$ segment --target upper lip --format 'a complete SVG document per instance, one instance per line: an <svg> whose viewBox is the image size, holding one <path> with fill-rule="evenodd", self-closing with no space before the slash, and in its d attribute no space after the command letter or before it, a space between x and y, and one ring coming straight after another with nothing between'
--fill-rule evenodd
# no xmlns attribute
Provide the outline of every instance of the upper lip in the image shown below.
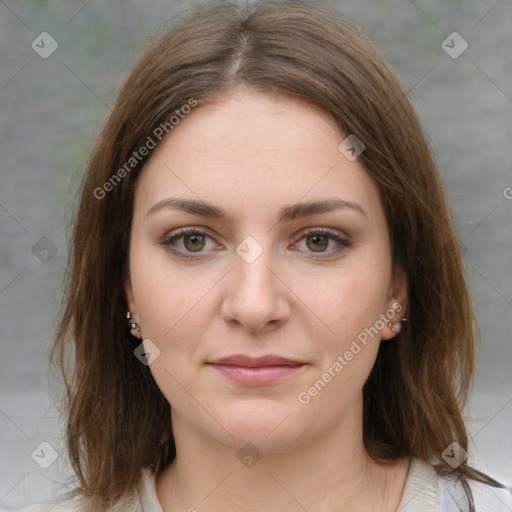
<svg viewBox="0 0 512 512"><path fill-rule="evenodd" d="M294 366L299 366L305 364L299 361L276 355L266 355L258 357L252 357L241 354L239 355L234 355L222 358L209 362L209 364L226 365L245 367L283 366L281 365Z"/></svg>

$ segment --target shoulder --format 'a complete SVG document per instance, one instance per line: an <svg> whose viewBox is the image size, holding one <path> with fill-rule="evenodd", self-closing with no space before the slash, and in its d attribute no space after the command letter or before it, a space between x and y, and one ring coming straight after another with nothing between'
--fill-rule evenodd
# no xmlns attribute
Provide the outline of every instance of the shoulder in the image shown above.
<svg viewBox="0 0 512 512"><path fill-rule="evenodd" d="M42 504L32 505L22 509L18 512L80 512L82 509L80 500L74 499L68 499L60 501L54 501Z"/></svg>
<svg viewBox="0 0 512 512"><path fill-rule="evenodd" d="M433 466L419 459L413 458L410 465L409 472L404 489L402 499L398 508L398 512L512 512L512 494L510 489L499 487L494 487L472 480L467 480L467 487L471 492L473 503L471 504L463 482L452 476L442 476L437 474Z"/></svg>
<svg viewBox="0 0 512 512"><path fill-rule="evenodd" d="M503 487L496 487L473 480L469 479L467 481L468 486L471 491L473 502L472 506L468 499L467 493L462 482L453 478L438 476L439 498L439 512L457 512L461 511L476 512L508 512L512 511L512 493L510 489Z"/></svg>
<svg viewBox="0 0 512 512"><path fill-rule="evenodd" d="M155 484L155 476L147 469L142 470L142 477L140 489L132 495L124 497L109 510L109 512L138 512L143 509L146 512L162 512L157 496ZM84 498L79 496L72 497L61 497L45 504L33 505L20 510L19 512L90 512L90 506Z"/></svg>

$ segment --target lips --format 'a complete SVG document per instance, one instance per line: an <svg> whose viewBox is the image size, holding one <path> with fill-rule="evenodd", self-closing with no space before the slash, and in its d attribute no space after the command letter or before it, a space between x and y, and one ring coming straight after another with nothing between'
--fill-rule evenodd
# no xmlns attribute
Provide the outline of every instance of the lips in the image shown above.
<svg viewBox="0 0 512 512"><path fill-rule="evenodd" d="M275 355L268 355L257 357L252 357L245 355L235 355L227 357L221 358L209 363L208 364L222 375L242 385L251 386L266 385L278 382L296 373L305 366L305 363L295 360Z"/></svg>
<svg viewBox="0 0 512 512"><path fill-rule="evenodd" d="M267 355L254 358L246 355L241 354L239 355L235 355L219 359L212 362L211 364L217 364L230 365L244 367L259 367L283 365L290 366L299 366L304 364L298 361L274 355Z"/></svg>

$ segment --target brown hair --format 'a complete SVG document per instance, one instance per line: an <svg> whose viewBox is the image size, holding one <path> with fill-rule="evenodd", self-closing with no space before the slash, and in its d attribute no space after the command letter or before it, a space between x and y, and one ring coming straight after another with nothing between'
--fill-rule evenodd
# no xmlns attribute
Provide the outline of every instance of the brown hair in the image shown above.
<svg viewBox="0 0 512 512"><path fill-rule="evenodd" d="M67 390L67 443L70 459L80 483L78 494L91 497L94 510L104 510L136 487L145 466L158 475L175 457L169 405L156 385L149 370L134 357L134 340L128 332L124 291L135 181L149 155L139 160L101 200L96 192L126 163L156 129L192 98L200 105L242 84L267 93L286 95L317 106L334 120L342 134L355 134L367 148L359 158L379 187L390 230L394 266L404 270L408 281L408 321L398 339L381 345L374 367L364 387L364 444L373 459L384 462L411 455L434 464L440 474L456 473L481 480L480 473L464 464L454 471L440 455L454 440L467 451L468 438L461 412L474 369L473 314L458 244L439 176L419 122L403 88L362 32L335 13L320 6L295 2L261 2L247 5L225 2L200 6L151 44L128 77L95 147L85 179L75 225L65 307L51 358L62 366ZM74 359L67 365L67 348L74 348Z"/></svg>

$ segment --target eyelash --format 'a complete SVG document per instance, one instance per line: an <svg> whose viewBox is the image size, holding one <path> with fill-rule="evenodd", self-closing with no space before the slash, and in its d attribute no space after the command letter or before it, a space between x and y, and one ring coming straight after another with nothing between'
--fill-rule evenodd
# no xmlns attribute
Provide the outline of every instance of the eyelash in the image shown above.
<svg viewBox="0 0 512 512"><path fill-rule="evenodd" d="M318 253L313 252L309 253L312 254L314 259L327 259L349 247L352 245L350 240L341 236L335 232L327 228L314 228L303 232L299 238L294 243L294 245L302 240L315 235L327 236L329 240L333 240L339 244L338 248L327 253L318 252ZM172 245L175 241L188 235L198 235L212 238L208 233L197 228L191 227L186 227L181 229L171 236L167 236L163 240L158 242L159 245L163 246L174 254L182 258L189 259L196 259L201 258L202 251L198 251L196 256L189 256L180 251L176 250ZM326 256L316 256L321 254L329 254Z"/></svg>

